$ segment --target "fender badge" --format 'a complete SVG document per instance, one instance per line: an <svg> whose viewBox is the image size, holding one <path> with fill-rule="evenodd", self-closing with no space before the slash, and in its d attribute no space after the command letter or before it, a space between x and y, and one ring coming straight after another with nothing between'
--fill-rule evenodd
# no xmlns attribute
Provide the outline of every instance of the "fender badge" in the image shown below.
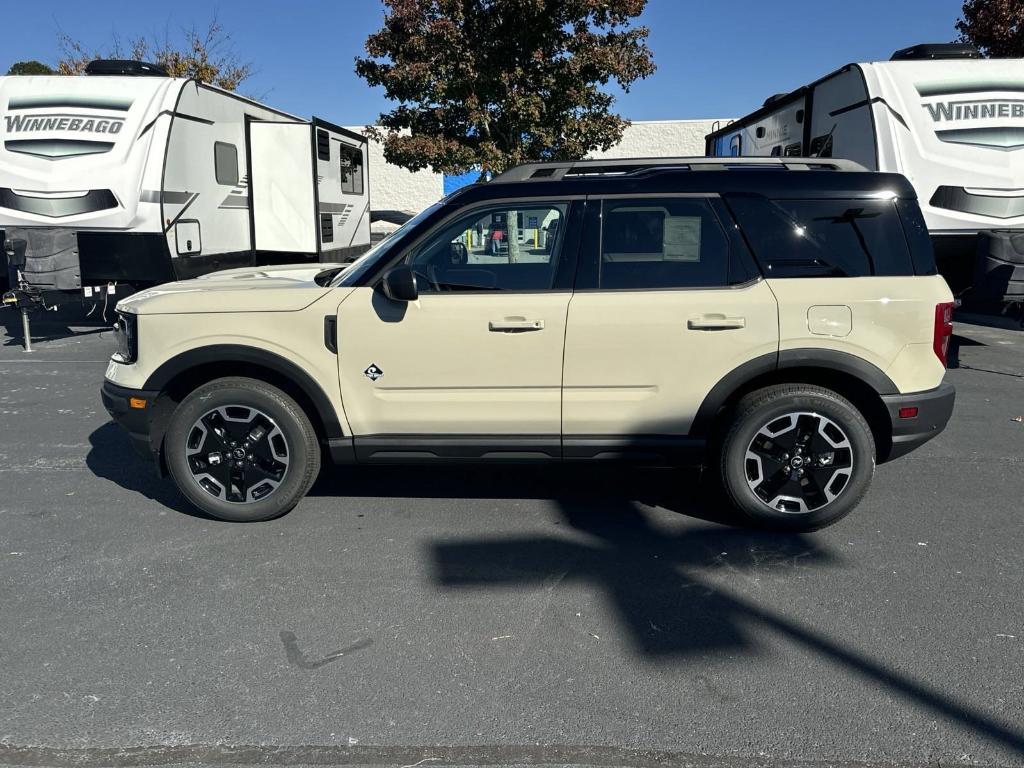
<svg viewBox="0 0 1024 768"><path fill-rule="evenodd" d="M363 372L366 377L375 382L375 381L383 376L384 372L375 364L371 364Z"/></svg>

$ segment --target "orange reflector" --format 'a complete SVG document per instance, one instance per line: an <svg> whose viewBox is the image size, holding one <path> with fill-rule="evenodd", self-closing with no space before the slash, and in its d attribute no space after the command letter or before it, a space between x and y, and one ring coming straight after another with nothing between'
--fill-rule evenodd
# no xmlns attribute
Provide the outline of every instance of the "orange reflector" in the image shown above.
<svg viewBox="0 0 1024 768"><path fill-rule="evenodd" d="M916 418L918 415L918 407L903 407L899 409L899 418L904 419Z"/></svg>
<svg viewBox="0 0 1024 768"><path fill-rule="evenodd" d="M129 404L130 408L135 409L144 409L147 404L146 400L142 398L131 397L129 400Z"/></svg>

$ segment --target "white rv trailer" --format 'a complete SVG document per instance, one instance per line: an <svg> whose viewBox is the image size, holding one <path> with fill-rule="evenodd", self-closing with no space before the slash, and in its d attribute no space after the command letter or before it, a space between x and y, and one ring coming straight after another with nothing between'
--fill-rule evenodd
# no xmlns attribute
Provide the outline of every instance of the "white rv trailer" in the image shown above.
<svg viewBox="0 0 1024 768"><path fill-rule="evenodd" d="M970 280L979 233L991 230L1024 230L1024 59L981 59L973 47L953 44L919 45L895 53L890 61L849 64L795 91L770 97L761 108L714 131L706 137L706 154L714 156L797 156L838 157L853 160L872 170L902 173L914 184L943 272L956 289Z"/></svg>
<svg viewBox="0 0 1024 768"><path fill-rule="evenodd" d="M305 120L193 79L170 78L158 67L137 62L97 61L81 76L0 76L0 229L6 237L8 258L25 261L21 274L30 287L93 294L93 286L119 285L118 293L225 268L302 261L343 261L368 248L370 236L366 138L320 119Z"/></svg>

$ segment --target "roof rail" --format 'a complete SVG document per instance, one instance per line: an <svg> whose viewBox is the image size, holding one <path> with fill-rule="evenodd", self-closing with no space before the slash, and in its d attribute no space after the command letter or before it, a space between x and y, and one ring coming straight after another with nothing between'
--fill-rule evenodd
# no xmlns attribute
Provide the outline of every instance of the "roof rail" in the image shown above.
<svg viewBox="0 0 1024 768"><path fill-rule="evenodd" d="M595 176L625 176L665 169L694 171L755 169L759 168L795 171L811 170L866 171L865 167L853 161L835 158L771 157L664 157L654 158L595 159L574 161L529 163L516 166L494 177L490 183L537 181L556 181L567 177L572 178Z"/></svg>

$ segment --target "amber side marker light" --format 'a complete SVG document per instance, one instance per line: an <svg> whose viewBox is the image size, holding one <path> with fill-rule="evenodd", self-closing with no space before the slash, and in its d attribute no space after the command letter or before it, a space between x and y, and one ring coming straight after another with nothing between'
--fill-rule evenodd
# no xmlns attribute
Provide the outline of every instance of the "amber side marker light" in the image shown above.
<svg viewBox="0 0 1024 768"><path fill-rule="evenodd" d="M900 419L910 419L918 417L919 408L915 406L911 407L904 407L900 408L898 414Z"/></svg>
<svg viewBox="0 0 1024 768"><path fill-rule="evenodd" d="M130 397L129 400L129 404L130 408L135 409L146 409L147 401L143 398Z"/></svg>

